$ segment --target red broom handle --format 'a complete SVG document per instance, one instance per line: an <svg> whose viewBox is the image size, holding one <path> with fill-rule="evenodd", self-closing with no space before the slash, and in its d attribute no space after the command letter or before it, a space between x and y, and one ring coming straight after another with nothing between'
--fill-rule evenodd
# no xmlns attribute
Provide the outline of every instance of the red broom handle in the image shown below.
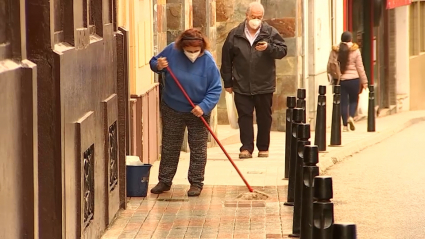
<svg viewBox="0 0 425 239"><path fill-rule="evenodd" d="M220 142L217 137L212 130L209 125L206 121L204 117L200 116L202 117L199 117L207 128L224 153L235 169L239 175L240 176L250 192L251 192L255 191L252 188L248 183L230 156ZM174 74L170 68L171 67L167 67L167 69L170 74L184 95L185 97L193 108L195 108L194 104Z"/></svg>

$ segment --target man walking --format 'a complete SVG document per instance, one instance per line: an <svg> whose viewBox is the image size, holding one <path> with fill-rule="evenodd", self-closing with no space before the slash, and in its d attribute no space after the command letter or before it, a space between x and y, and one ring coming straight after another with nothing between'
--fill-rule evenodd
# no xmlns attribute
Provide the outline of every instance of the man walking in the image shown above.
<svg viewBox="0 0 425 239"><path fill-rule="evenodd" d="M222 59L221 72L224 83L225 90L230 93L234 92L235 103L239 117L238 121L240 130L240 138L242 145L240 149L239 159L252 158L252 154L254 150L254 142L253 113L255 108L258 130L256 147L259 149L258 157L268 157L269 153L270 135L272 120L272 100L276 85L275 60L283 58L287 53L287 47L283 39L275 28L262 21L264 14L264 7L258 2L250 3L246 13L246 20L230 31L224 44L222 50Z"/></svg>

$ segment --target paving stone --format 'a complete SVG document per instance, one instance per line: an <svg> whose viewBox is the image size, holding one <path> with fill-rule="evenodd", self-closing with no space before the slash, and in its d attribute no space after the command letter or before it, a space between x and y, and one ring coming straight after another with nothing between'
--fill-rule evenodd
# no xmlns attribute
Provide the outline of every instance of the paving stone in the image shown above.
<svg viewBox="0 0 425 239"><path fill-rule="evenodd" d="M122 232L118 238L119 239L133 239L136 235L138 231L129 231L127 232Z"/></svg>
<svg viewBox="0 0 425 239"><path fill-rule="evenodd" d="M266 238L282 238L282 234L266 234Z"/></svg>
<svg viewBox="0 0 425 239"><path fill-rule="evenodd" d="M215 178L219 175L225 185L212 183L206 184L200 197L188 198L186 194L188 189L187 180L188 154L182 152L178 171L175 178L178 182L178 177L184 179L184 183L174 183L171 191L160 195L148 194L146 198L128 198L127 210L122 211L118 214L117 218L103 236L102 239L132 238L261 238L286 238L292 230L293 207L288 207L283 205L287 198L287 180L282 180L284 167L284 133L272 132L271 156L267 159L259 159L255 158L237 162L238 166L249 182L254 185L254 189L268 194L269 198L264 201L238 201L237 196L248 191L246 187L228 161L208 161L205 178ZM364 148L371 139L385 133L395 131L393 122L401 122L405 116L399 116L389 120L377 119L377 133L366 133L366 122L357 122L358 131L343 134L343 147L328 148L328 152L320 154L321 163L331 157L344 157L349 150ZM258 171L265 172L270 181L260 178L256 175L246 175L247 171ZM151 183L156 185L157 171L157 162L151 169ZM209 155L216 154L215 158L224 157L219 149L212 148L207 150ZM239 145L230 145L228 151L233 150L237 152ZM268 185L264 182L274 182ZM311 139L315 139L313 133ZM356 145L352 149L350 145Z"/></svg>

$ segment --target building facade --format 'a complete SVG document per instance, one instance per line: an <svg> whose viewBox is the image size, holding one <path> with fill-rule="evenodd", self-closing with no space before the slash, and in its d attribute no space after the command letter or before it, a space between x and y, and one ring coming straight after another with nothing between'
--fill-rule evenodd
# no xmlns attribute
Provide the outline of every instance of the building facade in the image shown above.
<svg viewBox="0 0 425 239"><path fill-rule="evenodd" d="M297 88L306 84L306 77L302 72L304 60L307 58L302 56L302 47L305 43L303 40L303 31L308 28L303 28L303 12L305 1L295 0L287 0L283 3L279 0L272 0L264 1L260 1L264 6L265 10L264 21L275 27L285 40L288 47L288 55L281 60L276 61L276 83L277 87L273 99L273 119L272 130L278 130L283 131L285 127L286 97L295 95ZM245 20L247 6L253 0L232 0L228 1L222 0L217 0L217 46L218 50L217 64L221 66L221 48L229 31L240 23ZM228 124L228 119L224 91L218 106L218 120L219 124Z"/></svg>
<svg viewBox="0 0 425 239"><path fill-rule="evenodd" d="M391 113L402 110L421 108L421 102L416 99L421 94L422 84L418 70L422 60L422 45L423 1L394 0L390 1L378 0L373 1L361 0L328 0L324 1L304 0L257 0L265 6L264 20L277 29L284 38L288 46L288 56L276 62L277 67L276 90L273 103L273 121L272 130L285 131L286 96L295 96L298 88L305 88L307 92L307 121L314 127L315 123L318 89L319 85L327 85L327 125L331 126L332 88L329 84L326 70L327 60L332 46L339 43L342 32L347 30L353 32L354 40L360 46L369 83L375 86L376 103L377 109ZM170 43L185 29L192 27L199 28L210 40L213 54L219 67L221 63L221 47L229 31L245 19L245 11L248 4L254 0L211 0L207 1L195 0L158 0L126 1L118 0L118 25L129 29L130 38L129 75L134 115L158 111L158 109L144 110L142 104L135 102L157 86L158 77L150 71L148 64L150 57L157 53ZM133 144L132 154L140 155L147 162L155 161L159 154L160 134L160 124L153 125L157 128L146 133L143 129L151 126L138 126L137 120L131 125L136 129L132 131ZM217 124L228 124L228 118L224 90L219 103L213 114L211 124L217 134ZM187 152L187 140L181 148ZM159 112L152 120L159 121ZM149 153L153 148L157 148L154 154ZM410 36L410 41L406 41L405 36ZM413 81L418 87L411 87ZM210 146L215 145L211 138ZM152 101L159 102L159 98Z"/></svg>
<svg viewBox="0 0 425 239"><path fill-rule="evenodd" d="M409 74L408 79L410 79L410 83L408 87L402 84L403 87L401 88L399 94L404 93L405 89L406 88L410 89L409 96L409 110L425 110L425 103L423 100L423 96L425 93L425 79L423 75L423 68L425 65L425 0L414 0L408 8L409 10L404 9L404 13L402 12L401 13L403 17L408 10L408 15L409 42L408 40L409 48L409 53L407 62L409 63L408 70ZM404 72L400 70L400 75ZM399 29L402 31L405 29ZM399 10L403 11L403 9Z"/></svg>
<svg viewBox="0 0 425 239"><path fill-rule="evenodd" d="M127 116L125 111L127 99L125 95L127 66L126 31L117 28L114 1L64 1L22 0L14 1L0 0L0 90L1 109L0 124L2 128L0 155L3 159L0 164L2 179L0 183L0 208L3 213L0 219L0 238L99 238L120 209L126 207L125 157Z"/></svg>
<svg viewBox="0 0 425 239"><path fill-rule="evenodd" d="M314 129L316 116L318 89L321 84L327 86L326 94L327 116L327 126L330 127L332 118L332 108L333 98L332 85L328 82L327 65L332 46L340 43L340 37L344 29L344 13L343 15L344 5L342 0L333 0L319 1L309 0L304 2L305 7L303 13L303 17L306 29L303 34L303 38L306 43L303 45L301 54L307 56L304 64L303 75L305 76L304 83L299 86L307 89L307 113L308 121L311 125L312 130Z"/></svg>
<svg viewBox="0 0 425 239"><path fill-rule="evenodd" d="M329 54L333 45L338 43L340 36L344 29L344 0L328 0L324 1L304 0L266 1L260 1L265 7L264 20L276 28L286 41L288 48L288 54L284 59L276 61L277 71L277 86L273 101L273 121L272 130L285 131L286 103L287 96L296 96L297 88L305 88L307 92L307 121L314 129L316 113L318 90L319 85L327 85L328 124L330 126L332 101L332 88L329 84L326 71ZM220 49L227 34L231 29L244 20L246 7L252 0L241 0L225 1L217 0L217 45ZM227 112L224 92L218 106L218 114L219 124L228 124ZM220 65L221 56L218 50L218 65Z"/></svg>
<svg viewBox="0 0 425 239"><path fill-rule="evenodd" d="M391 0L383 1L379 0L373 1L345 0L345 21L344 28L353 32L355 37L355 41L361 46L365 67L370 83L375 86L376 98L376 104L381 110L385 109L392 113L405 110L418 110L425 109L425 105L420 98L425 92L425 85L420 68L425 64L424 55L425 9L425 1L397 0Z"/></svg>

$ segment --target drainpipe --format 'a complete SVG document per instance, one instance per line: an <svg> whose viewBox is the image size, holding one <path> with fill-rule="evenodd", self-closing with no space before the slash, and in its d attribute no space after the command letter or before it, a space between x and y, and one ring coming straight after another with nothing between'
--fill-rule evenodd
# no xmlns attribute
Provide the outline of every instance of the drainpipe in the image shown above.
<svg viewBox="0 0 425 239"><path fill-rule="evenodd" d="M302 0L301 8L302 16L302 29L301 50L302 48L301 57L302 60L301 65L301 75L302 79L300 81L299 88L303 88L306 89L307 96L306 109L306 118L307 116L306 122L309 123L312 119L310 115L311 103L312 99L314 103L314 94L311 93L309 85L309 61L308 63L309 55L309 30L308 32L309 26L308 22L309 20L309 0Z"/></svg>
<svg viewBox="0 0 425 239"><path fill-rule="evenodd" d="M301 7L302 17L302 27L301 25L302 33L302 40L301 45L302 53L301 51L302 63L302 79L300 82L300 88L304 88L307 84L306 80L308 77L308 75L306 73L306 57L305 57L307 50L305 49L307 45L306 42L307 35L305 31L306 27L306 24L305 17L308 16L305 11L306 9L305 2L307 1L303 0L302 1Z"/></svg>
<svg viewBox="0 0 425 239"><path fill-rule="evenodd" d="M304 64L305 66L303 70L306 76L304 80L305 80L305 87L308 93L307 104L307 123L313 124L312 127L314 127L314 118L316 97L315 80L315 55L316 51L315 44L316 31L315 16L315 0L304 0L304 26L303 30L305 38L304 42L305 56Z"/></svg>

